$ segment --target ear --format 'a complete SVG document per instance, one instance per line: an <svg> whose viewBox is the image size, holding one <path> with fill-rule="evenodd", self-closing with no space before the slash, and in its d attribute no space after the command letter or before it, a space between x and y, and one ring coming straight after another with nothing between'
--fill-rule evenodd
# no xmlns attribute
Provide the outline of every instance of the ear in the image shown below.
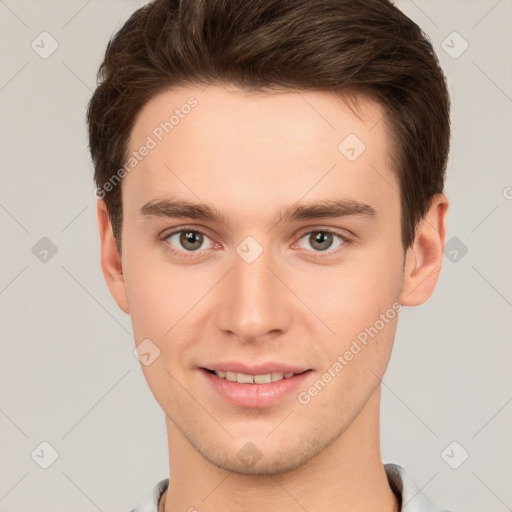
<svg viewBox="0 0 512 512"><path fill-rule="evenodd" d="M111 224L107 209L103 200L98 200L97 205L97 218L101 247L101 266L103 274L111 294L118 305L125 313L129 314L122 264L113 233Z"/></svg>
<svg viewBox="0 0 512 512"><path fill-rule="evenodd" d="M401 304L405 306L417 306L427 301L434 291L441 269L443 260L446 226L446 216L449 204L445 194L438 194L434 198L432 203L424 218L418 224L414 242L411 247L407 250L404 269L404 275L400 298Z"/></svg>

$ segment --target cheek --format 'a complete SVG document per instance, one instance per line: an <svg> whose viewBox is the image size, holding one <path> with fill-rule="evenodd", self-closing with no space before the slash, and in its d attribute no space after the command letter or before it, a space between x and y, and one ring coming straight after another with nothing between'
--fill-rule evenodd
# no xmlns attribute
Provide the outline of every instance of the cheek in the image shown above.
<svg viewBox="0 0 512 512"><path fill-rule="evenodd" d="M202 325L206 302L202 302L218 278L219 273L185 266L172 265L161 257L150 257L152 255L131 253L126 255L125 283L135 340L137 344L142 340L148 338L159 346L165 361L174 355L179 354L178 350L167 350L171 344L174 349L196 337L190 334L188 326L192 324L196 326Z"/></svg>
<svg viewBox="0 0 512 512"><path fill-rule="evenodd" d="M134 332L135 339L137 343L142 338L160 338L172 327L173 317L168 313L176 310L174 302L178 300L176 290L169 286L170 277L158 272L156 268L150 269L141 259L138 262L129 264L129 269L125 274L125 280L126 290Z"/></svg>
<svg viewBox="0 0 512 512"><path fill-rule="evenodd" d="M317 293L310 305L335 334L324 337L325 363L327 368L334 364L341 355L344 376L350 378L338 380L339 385L356 386L365 381L373 382L376 378L371 372L381 376L389 358L394 338L400 305L398 300L401 274L401 261L391 256L387 258L380 258L380 265L376 265L369 257L366 263L340 268L327 279L323 279L320 274L310 280L322 285L323 293Z"/></svg>
<svg viewBox="0 0 512 512"><path fill-rule="evenodd" d="M305 279L296 277L291 287L299 292L304 301L334 332L337 339L356 336L363 329L372 325L379 319L380 315L392 307L398 301L401 275L401 266L397 263L392 263L385 265L382 260L379 266L370 260L366 263L361 259L356 263L346 264L333 268L314 269L309 271Z"/></svg>
<svg viewBox="0 0 512 512"><path fill-rule="evenodd" d="M139 345L143 340L149 339L156 346L155 350L158 356L152 364L148 366L140 364L150 387L154 391L164 385L168 385L170 377L165 369L180 369L182 365L178 363L183 351L182 345L187 342L187 337L183 335L183 327L187 321L187 311L189 315L195 313L193 308L201 293L192 283L188 283L184 275L169 265L165 265L143 254L137 255L133 253L127 256L127 270L125 274L125 281L135 344Z"/></svg>
<svg viewBox="0 0 512 512"><path fill-rule="evenodd" d="M384 374L390 357L395 335L399 312L401 308L396 291L401 273L394 266L378 269L373 266L368 266L363 273L343 273L334 287L331 283L330 293L325 293L322 302L317 303L319 310L323 304L322 317L335 334L323 337L323 354L319 390L324 382L330 389L317 403L327 406L334 395L342 398L345 404L355 404L362 403L369 397Z"/></svg>
<svg viewBox="0 0 512 512"><path fill-rule="evenodd" d="M179 332L183 325L180 321L190 308L188 297L184 297L182 290L182 284L179 274L152 264L148 261L132 258L125 274L125 281L135 344L146 343L140 347L149 347L151 362L146 365L141 357L141 368L150 389L158 403L163 407L168 399L167 393L177 385L172 376L182 382L180 366L177 362L181 353Z"/></svg>

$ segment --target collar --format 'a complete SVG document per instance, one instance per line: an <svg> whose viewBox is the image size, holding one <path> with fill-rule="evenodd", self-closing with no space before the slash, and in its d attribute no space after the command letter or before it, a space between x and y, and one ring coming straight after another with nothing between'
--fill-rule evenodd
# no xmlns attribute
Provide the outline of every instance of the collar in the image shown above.
<svg viewBox="0 0 512 512"><path fill-rule="evenodd" d="M384 465L389 484L394 493L401 499L401 512L452 512L445 509L441 509L432 504L431 502L413 480L404 468L395 464L388 463ZM168 486L169 479L167 478L160 481L153 489L146 499L140 503L138 507L130 512L157 512L159 500Z"/></svg>

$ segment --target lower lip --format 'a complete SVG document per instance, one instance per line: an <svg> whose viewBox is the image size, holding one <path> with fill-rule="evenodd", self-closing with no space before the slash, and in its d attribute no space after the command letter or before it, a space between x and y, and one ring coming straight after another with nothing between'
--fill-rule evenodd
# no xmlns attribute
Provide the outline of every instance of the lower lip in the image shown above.
<svg viewBox="0 0 512 512"><path fill-rule="evenodd" d="M279 381L262 384L244 384L229 381L214 374L202 368L200 373L204 374L213 388L217 392L232 404L238 406L254 408L261 408L268 407L280 401L285 395L289 394L301 386L309 376L311 372L310 370Z"/></svg>

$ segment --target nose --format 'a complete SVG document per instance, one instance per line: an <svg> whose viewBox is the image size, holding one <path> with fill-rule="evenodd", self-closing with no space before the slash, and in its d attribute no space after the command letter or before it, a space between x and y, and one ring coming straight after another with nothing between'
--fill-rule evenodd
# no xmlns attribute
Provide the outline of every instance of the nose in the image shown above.
<svg viewBox="0 0 512 512"><path fill-rule="evenodd" d="M293 304L291 294L284 283L285 279L279 275L278 265L276 265L269 250L264 250L255 261L249 262L237 254L233 257L234 266L223 281L219 289L217 317L218 328L227 333L239 338L242 342L251 343L266 340L283 333L288 329L291 322Z"/></svg>

